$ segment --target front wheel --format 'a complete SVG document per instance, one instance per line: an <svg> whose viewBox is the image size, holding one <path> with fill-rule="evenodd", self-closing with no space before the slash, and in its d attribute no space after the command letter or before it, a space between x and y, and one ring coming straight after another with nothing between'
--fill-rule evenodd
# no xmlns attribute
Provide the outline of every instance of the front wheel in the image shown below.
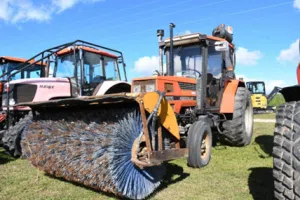
<svg viewBox="0 0 300 200"><path fill-rule="evenodd" d="M200 121L196 121L198 122L193 123L191 127L189 128L187 142L189 150L189 153L187 161L188 161L188 166L195 168L200 168L206 166L209 162L211 157L212 141L212 132L210 126L207 122Z"/></svg>
<svg viewBox="0 0 300 200"><path fill-rule="evenodd" d="M31 112L23 118L22 118L13 126L8 129L10 130L5 130L4 135L2 139L3 143L3 146L8 154L14 157L20 157L22 154L21 143L20 145L22 133L26 125L31 121L32 117L32 113Z"/></svg>

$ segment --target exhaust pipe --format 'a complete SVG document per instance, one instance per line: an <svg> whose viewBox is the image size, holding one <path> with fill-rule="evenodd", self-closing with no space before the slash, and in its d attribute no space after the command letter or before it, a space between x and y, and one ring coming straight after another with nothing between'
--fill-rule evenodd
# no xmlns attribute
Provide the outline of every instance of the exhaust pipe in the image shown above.
<svg viewBox="0 0 300 200"><path fill-rule="evenodd" d="M164 75L163 62L163 47L159 45L161 44L159 43L162 43L162 40L164 35L164 31L163 29L159 29L158 31L157 29L157 34L159 46L159 64L160 72L162 76Z"/></svg>
<svg viewBox="0 0 300 200"><path fill-rule="evenodd" d="M170 50L169 61L170 69L168 74L169 76L173 76L174 74L174 62L173 47L173 28L175 28L175 24L171 23L170 24Z"/></svg>

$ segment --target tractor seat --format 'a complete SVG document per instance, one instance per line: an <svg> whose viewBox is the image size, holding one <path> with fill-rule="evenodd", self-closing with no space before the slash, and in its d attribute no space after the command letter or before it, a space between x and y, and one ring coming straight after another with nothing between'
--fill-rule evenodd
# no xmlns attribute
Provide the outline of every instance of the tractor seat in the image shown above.
<svg viewBox="0 0 300 200"><path fill-rule="evenodd" d="M98 75L94 77L91 81L91 83L99 83L104 81L105 79L105 77L104 76L100 76Z"/></svg>
<svg viewBox="0 0 300 200"><path fill-rule="evenodd" d="M208 88L209 86L212 82L214 78L212 74L211 73L207 73L207 84Z"/></svg>

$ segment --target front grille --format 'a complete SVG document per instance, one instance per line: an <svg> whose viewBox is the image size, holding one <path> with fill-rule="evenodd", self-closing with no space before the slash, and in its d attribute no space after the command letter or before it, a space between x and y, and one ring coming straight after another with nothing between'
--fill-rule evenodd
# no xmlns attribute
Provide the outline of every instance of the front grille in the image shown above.
<svg viewBox="0 0 300 200"><path fill-rule="evenodd" d="M180 89L183 90L190 90L195 91L196 89L196 84L191 83L179 82Z"/></svg>
<svg viewBox="0 0 300 200"><path fill-rule="evenodd" d="M26 102L30 102L33 101L34 98L37 90L37 86L36 85L24 84L15 84L13 88L13 98L16 103Z"/></svg>
<svg viewBox="0 0 300 200"><path fill-rule="evenodd" d="M9 99L13 99L15 104L19 103L28 102L32 102L35 96L37 90L37 86L36 85L24 84L10 84L9 87ZM7 93L5 92L3 92L2 98L3 105L6 105L7 103Z"/></svg>

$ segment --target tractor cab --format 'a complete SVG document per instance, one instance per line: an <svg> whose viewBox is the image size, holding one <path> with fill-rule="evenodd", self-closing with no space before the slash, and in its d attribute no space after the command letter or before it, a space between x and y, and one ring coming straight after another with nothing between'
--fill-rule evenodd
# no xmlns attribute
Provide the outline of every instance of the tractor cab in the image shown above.
<svg viewBox="0 0 300 200"><path fill-rule="evenodd" d="M163 40L164 30L158 30L157 35L159 39L159 62L160 70L156 76L132 79L132 92L151 92L157 90L166 91L166 96L176 113L184 113L188 110L190 110L196 106L196 81L202 79L201 83L206 93L203 106L209 109L220 109L221 103L222 84L225 84L226 78L235 79L234 71L235 61L234 47L232 43L232 36L231 27L225 27L225 25L218 26L213 32L213 36L209 36L200 33L196 33L178 36L173 37L173 30L174 24L170 24L170 37Z"/></svg>
<svg viewBox="0 0 300 200"><path fill-rule="evenodd" d="M105 87L110 87L116 84L124 83L127 81L125 69L124 64L121 72L119 64L122 63L120 56L97 49L86 46L80 45L72 46L72 48L66 48L58 51L54 59L54 62L50 63L48 75L50 77L67 77L74 81L74 87L77 88L78 94L81 96L86 96L97 95L101 87L96 87L105 84ZM126 84L122 85L122 93L124 90L128 92L130 91L130 85Z"/></svg>
<svg viewBox="0 0 300 200"><path fill-rule="evenodd" d="M248 82L246 83L247 87L249 90L251 94L255 94L266 95L265 87L265 83L261 81L250 81L252 82Z"/></svg>
<svg viewBox="0 0 300 200"><path fill-rule="evenodd" d="M4 56L2 57L0 57L0 78L1 82L5 81L7 79L7 75L16 71L20 65L25 63L26 61L26 59L12 57ZM43 77L45 74L45 66L44 66L39 63L36 64L25 70L20 72L11 77L12 80L15 80L27 78L36 78ZM33 63L33 61L30 62Z"/></svg>

